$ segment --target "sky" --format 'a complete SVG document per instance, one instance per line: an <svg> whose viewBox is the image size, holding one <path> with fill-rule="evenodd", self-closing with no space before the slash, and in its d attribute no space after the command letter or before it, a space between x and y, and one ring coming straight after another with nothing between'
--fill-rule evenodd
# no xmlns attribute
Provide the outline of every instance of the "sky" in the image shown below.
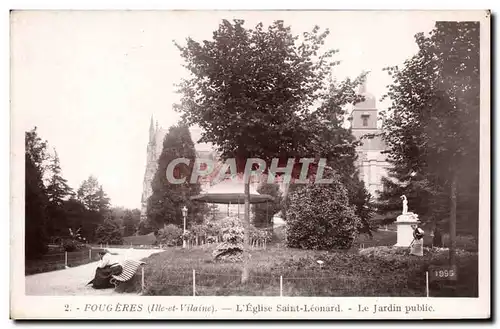
<svg viewBox="0 0 500 329"><path fill-rule="evenodd" d="M347 12L329 11L239 12L209 11L204 12L166 11L18 11L11 15L11 119L12 153L22 154L24 132L37 126L40 135L59 155L63 175L75 190L90 175L96 176L114 205L139 209L146 161L146 151L151 115L164 129L175 124L180 116L171 107L179 98L173 86L187 76L178 50L171 40L183 43L188 36L196 40L209 39L222 19L242 18L246 27L253 27L261 21L266 25L277 19L281 19L292 28L293 34L309 31L316 25L331 32L325 44L325 49L339 49L334 57L342 63L333 70L336 78L354 77L366 70L370 71L367 83L367 90L380 99L391 80L381 68L401 64L417 51L414 35L419 32L430 32L438 16L422 12ZM378 103L379 110L388 106L384 103Z"/></svg>

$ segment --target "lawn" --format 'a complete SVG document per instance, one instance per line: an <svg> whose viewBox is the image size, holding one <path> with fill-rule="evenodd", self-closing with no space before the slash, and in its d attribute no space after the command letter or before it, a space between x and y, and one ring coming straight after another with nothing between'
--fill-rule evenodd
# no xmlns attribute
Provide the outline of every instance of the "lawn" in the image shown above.
<svg viewBox="0 0 500 329"><path fill-rule="evenodd" d="M280 296L280 276L283 279L283 296L397 296L422 297L426 295L425 284L425 273L429 265L447 264L447 251L426 251L424 257L410 256L406 248L385 248L387 252L384 256L366 249L365 255L360 254L357 248L346 251L317 251L292 249L281 246L271 246L265 250L251 250L250 279L244 284L240 283L241 263L214 263L211 252L216 245L208 245L189 249L173 248L146 258L144 295L193 295L193 270L195 270L195 291L197 296ZM431 283L431 296L477 297L477 253L463 252L458 253L458 281L455 285ZM125 291L140 290L140 274L133 279L132 285L120 288ZM317 264L318 260L324 261L323 265Z"/></svg>

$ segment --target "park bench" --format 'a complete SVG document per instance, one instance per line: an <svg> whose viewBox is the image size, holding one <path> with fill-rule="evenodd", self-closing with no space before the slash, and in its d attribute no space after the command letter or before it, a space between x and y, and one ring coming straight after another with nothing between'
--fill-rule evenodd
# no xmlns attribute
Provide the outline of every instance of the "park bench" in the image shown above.
<svg viewBox="0 0 500 329"><path fill-rule="evenodd" d="M125 282L130 280L135 274L137 272L138 268L145 264L145 262L134 260L125 260L122 267L123 269L121 274L117 275L112 275L111 283L115 285L116 288L121 282Z"/></svg>

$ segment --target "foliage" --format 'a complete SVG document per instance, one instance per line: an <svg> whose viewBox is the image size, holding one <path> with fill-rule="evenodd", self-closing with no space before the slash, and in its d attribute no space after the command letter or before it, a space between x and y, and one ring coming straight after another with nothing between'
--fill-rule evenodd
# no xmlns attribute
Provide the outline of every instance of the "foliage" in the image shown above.
<svg viewBox="0 0 500 329"><path fill-rule="evenodd" d="M219 233L222 237L222 241L213 252L213 255L216 260L233 261L242 261L242 254L244 250L243 244L244 240L244 231L242 223L240 219L236 217L227 216L219 222L219 227L220 231Z"/></svg>
<svg viewBox="0 0 500 329"><path fill-rule="evenodd" d="M298 44L298 36L292 36L290 28L284 25L283 21L276 21L266 30L261 22L253 29L245 29L243 20L236 19L233 24L226 20L221 23L218 30L213 33L213 40L200 43L188 37L186 46L177 45L192 76L181 83L179 90L182 94L181 104L176 105L176 109L181 110L187 123L199 125L204 132L200 141L214 143L223 159L237 157L243 160L251 156L269 160L284 152L288 154L293 149L297 150L295 143L308 136L307 126L309 108L319 97L318 93L322 88L325 79L333 66L338 64L330 59L337 52L333 50L321 52L321 46L330 31L321 32L317 26L310 32L304 33L303 41Z"/></svg>
<svg viewBox="0 0 500 329"><path fill-rule="evenodd" d="M243 242L243 225L241 220L237 217L227 216L220 221L218 226L219 232L223 239L223 241L228 241L232 243L239 243Z"/></svg>
<svg viewBox="0 0 500 329"><path fill-rule="evenodd" d="M387 69L394 81L387 95L392 100L392 106L385 115L383 137L389 148L390 161L396 166L395 178L408 182L405 176L414 171L419 177L407 189L414 192L410 195L413 200L424 189L422 201L414 200L414 205L425 212L425 208L436 212L441 216L442 212L449 210L450 232L455 235L457 216L464 226L468 227L470 233L477 234L479 189L479 49L479 22L438 22L428 37L421 32L415 36L419 50L417 54L406 61L402 68L394 67ZM438 221L439 217L428 214L425 218L429 221ZM389 203L395 197L393 193L388 193L385 198ZM386 181L387 187L397 190Z"/></svg>
<svg viewBox="0 0 500 329"><path fill-rule="evenodd" d="M341 173L341 180L344 186L346 187L348 195L349 203L354 209L355 214L360 220L357 229L359 233L363 233L372 236L372 233L378 228L378 224L374 218L375 210L375 204L372 200L372 197L366 189L364 183L360 180L357 172L350 175L344 170L338 172ZM354 162L351 166L354 167Z"/></svg>
<svg viewBox="0 0 500 329"><path fill-rule="evenodd" d="M67 229L66 215L64 211L64 201L73 195L73 191L67 183L67 180L62 177L59 158L55 149L54 151L54 155L51 162L47 167L50 177L48 180L46 191L48 199L47 216L48 214L47 232L49 236L59 235Z"/></svg>
<svg viewBox="0 0 500 329"><path fill-rule="evenodd" d="M77 191L77 199L84 207L84 211L83 218L80 219L79 225L82 229L82 234L90 241L94 241L97 237L97 230L104 222L107 217L112 217L110 206L110 200L107 196L98 180L95 176L91 175L85 180L81 184ZM106 229L111 228L110 223L105 224ZM116 224L119 228L119 223L113 222L113 226ZM112 240L118 239L118 236L111 238ZM98 240L105 239L102 235Z"/></svg>
<svg viewBox="0 0 500 329"><path fill-rule="evenodd" d="M46 230L48 197L43 182L44 166L44 162L47 158L46 148L47 142L43 140L39 137L35 126L35 128L25 134L25 255L26 259L33 259L41 257L48 249L46 245L48 238Z"/></svg>
<svg viewBox="0 0 500 329"><path fill-rule="evenodd" d="M103 223L98 226L96 230L96 243L101 243L105 244L105 243L113 245L119 245L123 244L123 239L120 226L112 217L105 218Z"/></svg>
<svg viewBox="0 0 500 329"><path fill-rule="evenodd" d="M105 194L103 190L96 177L91 174L87 179L83 181L77 191L77 196L78 200L84 204L87 210L96 212L100 212L109 208L109 200Z"/></svg>
<svg viewBox="0 0 500 329"><path fill-rule="evenodd" d="M123 219L123 235L125 236L129 236L133 235L137 232L140 220L140 212L138 209L130 210L126 209Z"/></svg>
<svg viewBox="0 0 500 329"><path fill-rule="evenodd" d="M168 245L169 246L175 246L179 244L182 240L183 231L181 228L174 224L168 224L158 231L157 239L159 243Z"/></svg>
<svg viewBox="0 0 500 329"><path fill-rule="evenodd" d="M154 232L154 228L150 222L148 221L150 220L140 220L138 225L137 232L138 235L146 235L150 233Z"/></svg>
<svg viewBox="0 0 500 329"><path fill-rule="evenodd" d="M289 196L291 203L287 211L287 246L306 249L331 249L335 248L346 249L350 248L356 236L360 220L355 214L353 209L348 203L347 191L340 182L337 176L334 183L327 186L316 184L309 184L303 188L297 190Z"/></svg>
<svg viewBox="0 0 500 329"><path fill-rule="evenodd" d="M158 168L152 182L153 195L148 199L147 216L150 225L157 230L167 224L183 225L183 216L181 210L185 205L188 209L187 223L202 222L205 208L204 204L196 203L190 200L190 197L197 195L202 191L199 182L191 183L191 174L193 171L196 154L193 142L188 127L184 125L180 125L170 127L163 144L162 152L158 161ZM173 174L174 178L179 179L185 178L184 184L176 184L168 179L166 173L169 164L173 159L184 158L189 159L190 165L180 164L176 166Z"/></svg>
<svg viewBox="0 0 500 329"><path fill-rule="evenodd" d="M258 193L272 196L275 200L261 204L257 204L253 205L253 211L255 215L253 224L257 227L272 227L272 220L275 214L281 210L282 196L280 189L278 184L272 184L264 183L259 186L257 190Z"/></svg>

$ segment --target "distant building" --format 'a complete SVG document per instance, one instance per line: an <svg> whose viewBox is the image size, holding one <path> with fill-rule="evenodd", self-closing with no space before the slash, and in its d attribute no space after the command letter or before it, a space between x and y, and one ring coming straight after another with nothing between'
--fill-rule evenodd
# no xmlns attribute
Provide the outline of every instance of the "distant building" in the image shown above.
<svg viewBox="0 0 500 329"><path fill-rule="evenodd" d="M364 183L366 188L374 198L378 197L377 191L381 191L383 187L382 182L382 177L387 177L388 171L390 164L387 160L386 154L381 153L386 149L386 145L380 136L361 140L362 145L357 148L358 159L356 165L359 170L360 178ZM351 123L352 134L358 139L365 135L378 134L382 131L377 125L378 117L378 111L376 105L376 100L374 96L367 92L365 83L360 86L359 93L365 97L364 101L355 105L352 111L349 119Z"/></svg>

